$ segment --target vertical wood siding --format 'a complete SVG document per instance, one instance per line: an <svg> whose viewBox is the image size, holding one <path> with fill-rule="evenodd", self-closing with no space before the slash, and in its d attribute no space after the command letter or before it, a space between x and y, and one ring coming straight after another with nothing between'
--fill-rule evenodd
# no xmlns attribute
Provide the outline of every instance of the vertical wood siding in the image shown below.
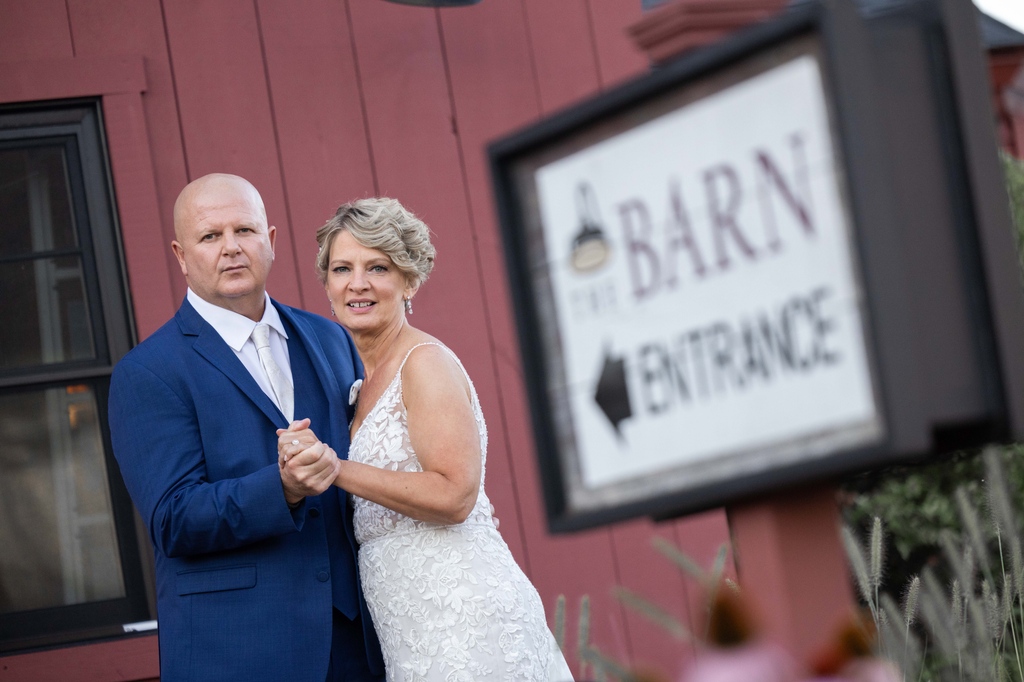
<svg viewBox="0 0 1024 682"><path fill-rule="evenodd" d="M510 302L485 153L487 142L647 70L647 62L625 32L641 16L640 0L487 0L468 8L436 10L361 0L0 0L0 62L131 54L144 57L148 89L142 96L149 146L132 157L150 159L160 222L124 221L126 230L146 230L148 240L126 238L128 264L153 261L131 245L173 239L172 203L185 182L213 171L234 172L251 180L264 196L270 221L278 227L277 254L269 289L277 299L328 316L327 299L313 272L314 232L344 200L378 194L395 196L422 217L436 234L439 265L416 299L413 323L445 340L464 360L480 393L490 432L487 486L509 546L537 586L551 615L557 595L565 594L569 607L569 661L576 669L575 620L582 595L592 598L592 639L605 653L673 679L693 649L620 605L610 594L617 584L653 599L696 629L702 608L698 590L650 546L653 536L663 536L708 566L728 533L721 511L657 525L643 520L566 536L547 534ZM168 246L161 269L129 268L140 338L145 338L178 306L185 287Z"/></svg>

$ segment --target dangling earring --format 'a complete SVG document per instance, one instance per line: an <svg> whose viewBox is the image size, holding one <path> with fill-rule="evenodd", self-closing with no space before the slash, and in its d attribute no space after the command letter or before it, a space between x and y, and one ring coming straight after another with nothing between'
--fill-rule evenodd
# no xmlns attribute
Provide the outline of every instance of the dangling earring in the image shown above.
<svg viewBox="0 0 1024 682"><path fill-rule="evenodd" d="M404 298L405 312L410 315L413 313L412 302L411 298Z"/></svg>
<svg viewBox="0 0 1024 682"><path fill-rule="evenodd" d="M331 303L330 308L332 316L334 316L336 317L335 309L334 308L333 303Z"/></svg>

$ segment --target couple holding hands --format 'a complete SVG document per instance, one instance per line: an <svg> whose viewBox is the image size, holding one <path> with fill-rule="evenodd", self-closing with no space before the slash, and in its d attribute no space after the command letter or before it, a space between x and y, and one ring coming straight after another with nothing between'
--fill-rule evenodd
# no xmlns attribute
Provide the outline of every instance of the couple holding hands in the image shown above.
<svg viewBox="0 0 1024 682"><path fill-rule="evenodd" d="M119 361L111 381L109 416L115 457L154 547L162 680L459 681L479 680L564 681L572 677L546 623L540 597L516 563L497 530L484 489L487 433L476 392L459 359L436 339L408 324L413 298L433 268L434 252L427 226L393 199L365 199L346 204L319 230L316 269L340 325L271 300L265 289L277 238L256 188L240 177L214 173L188 184L174 205L174 251L189 288L175 317Z"/></svg>

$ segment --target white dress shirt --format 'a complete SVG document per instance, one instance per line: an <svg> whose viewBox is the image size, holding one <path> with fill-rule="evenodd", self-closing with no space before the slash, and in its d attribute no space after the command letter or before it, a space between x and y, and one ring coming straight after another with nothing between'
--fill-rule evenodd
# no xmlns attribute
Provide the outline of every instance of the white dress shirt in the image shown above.
<svg viewBox="0 0 1024 682"><path fill-rule="evenodd" d="M251 338L251 334L257 323L242 315L210 303L201 298L189 288L187 292L187 300L205 321L210 324L233 351L266 395L280 408L268 377L261 364L255 344ZM265 293L265 309L260 323L266 324L273 330L270 336L271 353L290 383L294 386L287 343L288 337L278 312L271 302L269 295Z"/></svg>

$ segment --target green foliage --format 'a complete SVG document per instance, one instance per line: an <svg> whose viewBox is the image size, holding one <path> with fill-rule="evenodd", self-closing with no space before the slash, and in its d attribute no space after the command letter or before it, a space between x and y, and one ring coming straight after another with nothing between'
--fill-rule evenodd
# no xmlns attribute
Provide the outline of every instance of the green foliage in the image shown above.
<svg viewBox="0 0 1024 682"><path fill-rule="evenodd" d="M1015 222L1018 251L1021 255L1023 266L1024 264L1024 162L1015 158L1004 152L1001 156L1006 177L1007 189L1010 201L1011 211Z"/></svg>
<svg viewBox="0 0 1024 682"><path fill-rule="evenodd" d="M852 478L845 485L847 504L844 510L844 521L865 538L876 516L883 520L887 530L886 544L896 551L888 559L887 575L889 584L902 585L914 575L919 575L926 566L933 566L944 578L948 572L942 565L942 534L949 532L961 537L965 531L957 500L957 489L961 490L967 504L976 508L984 508L986 498L984 463L976 452L962 453L924 465L893 467ZM1024 446L1019 445L1004 449L1003 460L1009 488L1012 492L1011 504L1018 509L1024 509Z"/></svg>

